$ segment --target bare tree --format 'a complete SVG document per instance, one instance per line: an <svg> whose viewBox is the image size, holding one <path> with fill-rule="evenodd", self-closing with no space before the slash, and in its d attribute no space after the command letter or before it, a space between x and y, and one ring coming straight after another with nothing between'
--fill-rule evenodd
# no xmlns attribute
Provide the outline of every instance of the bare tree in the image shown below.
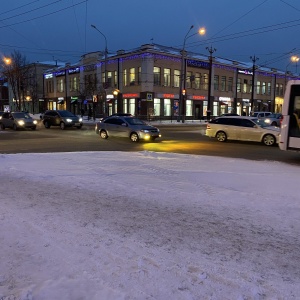
<svg viewBox="0 0 300 300"><path fill-rule="evenodd" d="M27 81L26 81L28 70L28 65L27 61L26 56L22 55L19 51L14 51L11 55L10 59L6 61L3 67L3 74L7 79L15 100L16 102L16 110L20 110L25 107L25 96L24 92L27 87Z"/></svg>

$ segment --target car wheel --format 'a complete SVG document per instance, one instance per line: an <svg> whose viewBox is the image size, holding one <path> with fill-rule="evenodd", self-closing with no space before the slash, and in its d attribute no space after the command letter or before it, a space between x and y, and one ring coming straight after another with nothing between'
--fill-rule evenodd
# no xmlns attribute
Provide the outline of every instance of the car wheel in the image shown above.
<svg viewBox="0 0 300 300"><path fill-rule="evenodd" d="M61 122L60 125L60 129L64 130L65 128L66 127L64 122Z"/></svg>
<svg viewBox="0 0 300 300"><path fill-rule="evenodd" d="M45 128L49 129L50 127L50 123L47 121L46 120L44 124Z"/></svg>
<svg viewBox="0 0 300 300"><path fill-rule="evenodd" d="M105 130L101 130L100 133L100 137L103 139L107 139L108 137L107 132Z"/></svg>
<svg viewBox="0 0 300 300"><path fill-rule="evenodd" d="M34 126L30 129L35 130L36 130L36 126Z"/></svg>
<svg viewBox="0 0 300 300"><path fill-rule="evenodd" d="M264 144L264 145L269 146L271 146L275 145L276 141L275 135L274 137L272 134L266 134L263 138L263 140L262 140Z"/></svg>
<svg viewBox="0 0 300 300"><path fill-rule="evenodd" d="M5 128L4 124L0 124L0 126L1 130L5 130Z"/></svg>
<svg viewBox="0 0 300 300"><path fill-rule="evenodd" d="M16 130L18 129L16 125L17 124L13 124L13 130L17 131Z"/></svg>
<svg viewBox="0 0 300 300"><path fill-rule="evenodd" d="M225 142L227 140L227 136L225 132L221 131L219 131L218 133L217 131L216 137L219 142Z"/></svg>
<svg viewBox="0 0 300 300"><path fill-rule="evenodd" d="M82 125L78 126L77 125L77 129L81 129L82 127Z"/></svg>
<svg viewBox="0 0 300 300"><path fill-rule="evenodd" d="M139 141L139 137L137 133L133 132L132 134L131 132L130 138L132 142L138 142Z"/></svg>

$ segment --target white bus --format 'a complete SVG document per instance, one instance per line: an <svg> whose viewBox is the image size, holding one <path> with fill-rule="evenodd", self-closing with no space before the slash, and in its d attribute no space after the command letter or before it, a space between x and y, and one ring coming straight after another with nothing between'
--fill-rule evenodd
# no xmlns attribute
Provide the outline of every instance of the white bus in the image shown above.
<svg viewBox="0 0 300 300"><path fill-rule="evenodd" d="M300 151L300 80L290 80L287 84L283 102L282 113L283 117L281 125L281 130L279 138L279 147L281 150Z"/></svg>

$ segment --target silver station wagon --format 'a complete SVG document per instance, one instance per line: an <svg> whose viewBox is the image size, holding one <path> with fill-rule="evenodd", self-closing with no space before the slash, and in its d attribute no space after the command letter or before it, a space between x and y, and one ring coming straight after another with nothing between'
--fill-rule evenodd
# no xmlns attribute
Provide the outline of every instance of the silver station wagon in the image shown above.
<svg viewBox="0 0 300 300"><path fill-rule="evenodd" d="M106 139L109 137L124 137L129 138L133 142L138 142L139 140L152 141L156 139L161 137L159 129L153 126L147 124L143 121L135 117L131 116L111 116L104 119L103 121L97 122L95 129L96 134L99 134L101 138Z"/></svg>
<svg viewBox="0 0 300 300"><path fill-rule="evenodd" d="M280 130L278 127L272 126L267 126L263 120L253 117L245 117L241 116L231 117L222 117L216 118L210 121L207 125L206 132L206 136L216 138L219 142L224 142L227 140L235 140L244 141L261 142L266 145L271 146L277 144L279 136Z"/></svg>

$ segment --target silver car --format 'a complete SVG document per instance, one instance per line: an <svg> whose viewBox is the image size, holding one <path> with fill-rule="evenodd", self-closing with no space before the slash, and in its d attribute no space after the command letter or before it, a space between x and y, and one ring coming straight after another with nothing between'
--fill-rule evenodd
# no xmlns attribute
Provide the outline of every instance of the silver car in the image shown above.
<svg viewBox="0 0 300 300"><path fill-rule="evenodd" d="M261 142L267 146L272 146L278 144L278 139L280 131L279 127L270 126L266 126L263 120L253 117L249 117L237 116L235 117L220 117L215 119L211 121L207 124L206 132L206 136L216 138L219 142L224 142L227 140L235 140L244 141Z"/></svg>
<svg viewBox="0 0 300 300"><path fill-rule="evenodd" d="M273 114L272 114L263 119L265 124L267 125L280 127L281 126L282 114L280 113L275 113Z"/></svg>
<svg viewBox="0 0 300 300"><path fill-rule="evenodd" d="M30 128L33 130L35 130L37 126L37 120L34 120L28 113L24 112L5 112L1 115L0 120L0 126L2 131L6 128L11 128L14 130L21 129Z"/></svg>
<svg viewBox="0 0 300 300"><path fill-rule="evenodd" d="M130 138L131 141L136 142L140 140L150 140L154 141L157 138L161 137L159 129L147 124L143 121L135 117L131 116L111 116L106 118L102 121L96 123L95 132L100 135L101 138L106 139L109 137L125 137Z"/></svg>

